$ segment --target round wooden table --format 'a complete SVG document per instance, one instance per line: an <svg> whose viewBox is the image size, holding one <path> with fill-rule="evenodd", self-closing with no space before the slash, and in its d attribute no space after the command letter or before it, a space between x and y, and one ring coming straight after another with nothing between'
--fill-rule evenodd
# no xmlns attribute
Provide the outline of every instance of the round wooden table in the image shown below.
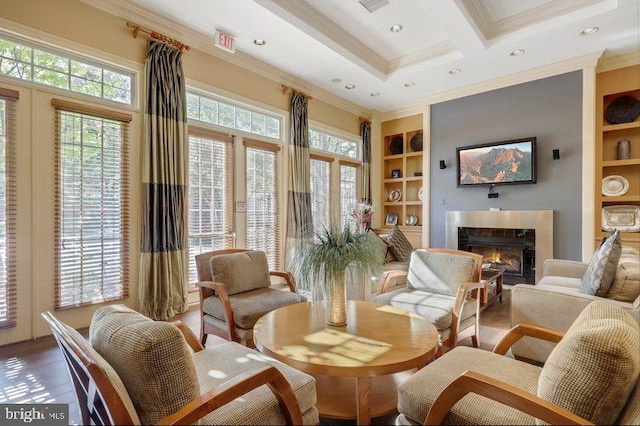
<svg viewBox="0 0 640 426"><path fill-rule="evenodd" d="M396 410L398 385L416 369L422 367L432 360L436 350L438 335L436 328L424 319L401 309L369 302L349 300L347 306L347 325L340 327L327 326L325 316L325 305L323 301L293 304L273 311L260 318L254 328L254 342L260 351L284 363L315 376L318 400L316 406L322 417L341 419L356 419L359 425L369 424L371 418L392 413Z"/></svg>

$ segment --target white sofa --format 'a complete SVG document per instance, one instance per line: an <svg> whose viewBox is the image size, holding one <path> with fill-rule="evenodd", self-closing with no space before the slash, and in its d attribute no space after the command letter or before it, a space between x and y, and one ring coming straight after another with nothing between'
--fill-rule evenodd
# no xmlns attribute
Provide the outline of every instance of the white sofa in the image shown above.
<svg viewBox="0 0 640 426"><path fill-rule="evenodd" d="M579 262L553 259L547 260L544 264L543 277L537 285L518 284L513 288L511 296L511 327L521 323L528 323L565 332L584 308L593 300L607 300L622 307L640 324L640 257L638 251L629 247L623 247L614 282L605 297L598 297L580 292L581 278L588 264ZM515 356L545 363L554 345L550 343L537 341L531 338L523 338L512 347L512 351Z"/></svg>

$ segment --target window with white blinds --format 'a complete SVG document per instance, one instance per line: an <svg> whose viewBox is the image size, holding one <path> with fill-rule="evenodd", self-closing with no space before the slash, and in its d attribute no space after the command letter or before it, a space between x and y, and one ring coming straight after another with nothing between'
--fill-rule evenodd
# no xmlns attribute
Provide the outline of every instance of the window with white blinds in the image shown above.
<svg viewBox="0 0 640 426"><path fill-rule="evenodd" d="M0 329L15 327L17 314L16 248L16 232L15 228L16 216L16 198L15 127L16 123L15 114L15 103L18 99L18 92L6 89L0 88Z"/></svg>
<svg viewBox="0 0 640 426"><path fill-rule="evenodd" d="M56 210L55 214L56 266L56 310L128 297L129 227L128 140L128 123L131 119L130 115L55 99L51 102L56 109Z"/></svg>
<svg viewBox="0 0 640 426"><path fill-rule="evenodd" d="M348 224L355 224L351 219L350 211L351 212L354 206L357 201L357 175L358 167L346 164L340 164L340 218L341 228L344 228Z"/></svg>
<svg viewBox="0 0 640 426"><path fill-rule="evenodd" d="M312 158L310 163L311 177L310 181L311 189L311 204L312 218L314 229L314 234L322 233L324 229L328 229L330 224L330 174L331 162L319 159Z"/></svg>
<svg viewBox="0 0 640 426"><path fill-rule="evenodd" d="M233 225L233 183L232 160L232 137L205 131L199 131L190 125L189 134L189 220L188 231L189 253L189 283L197 283L197 273L195 261L195 256L200 253L232 247L233 243L232 233Z"/></svg>
<svg viewBox="0 0 640 426"><path fill-rule="evenodd" d="M271 269L278 269L280 264L279 198L278 155L279 147L276 145L245 140L246 158L246 228L247 248L265 251Z"/></svg>

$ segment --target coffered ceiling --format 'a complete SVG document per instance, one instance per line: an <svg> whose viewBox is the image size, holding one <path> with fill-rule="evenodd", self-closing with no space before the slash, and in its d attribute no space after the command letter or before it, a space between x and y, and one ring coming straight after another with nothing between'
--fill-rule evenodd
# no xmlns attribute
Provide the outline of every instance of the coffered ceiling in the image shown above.
<svg viewBox="0 0 640 426"><path fill-rule="evenodd" d="M589 54L640 56L640 0L361 0L109 0L82 0L143 25L161 25L158 29L194 46L312 94L320 88L366 109L386 112L418 105L428 96L489 80L506 76ZM237 49L234 55L213 47L213 35L217 28L235 37ZM590 35L580 35L588 27L598 27L598 31ZM255 45L255 38L267 41L263 46ZM403 27L398 33L390 30L395 24ZM524 50L519 56L509 55L516 50Z"/></svg>

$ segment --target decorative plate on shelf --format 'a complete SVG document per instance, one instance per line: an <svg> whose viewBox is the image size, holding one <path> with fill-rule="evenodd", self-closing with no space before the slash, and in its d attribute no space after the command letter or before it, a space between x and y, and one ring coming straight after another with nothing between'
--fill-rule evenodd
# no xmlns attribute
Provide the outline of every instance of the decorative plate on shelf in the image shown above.
<svg viewBox="0 0 640 426"><path fill-rule="evenodd" d="M414 214L410 214L406 217L405 221L406 225L410 226L414 226L417 225L418 221L418 216Z"/></svg>
<svg viewBox="0 0 640 426"><path fill-rule="evenodd" d="M397 202L401 200L402 198L402 191L401 193L400 189L394 189L388 193L388 200L392 202Z"/></svg>
<svg viewBox="0 0 640 426"><path fill-rule="evenodd" d="M605 117L611 124L618 124L632 122L640 115L640 100L632 96L622 96L617 98L606 108Z"/></svg>
<svg viewBox="0 0 640 426"><path fill-rule="evenodd" d="M423 199L423 187L420 187L418 191L418 198L421 202Z"/></svg>
<svg viewBox="0 0 640 426"><path fill-rule="evenodd" d="M415 152L419 152L423 150L423 135L422 133L418 133L412 137L410 143L411 149Z"/></svg>
<svg viewBox="0 0 640 426"><path fill-rule="evenodd" d="M389 149L392 155L402 154L403 152L403 139L401 136L397 136L393 138L392 139L390 143L389 148Z"/></svg>
<svg viewBox="0 0 640 426"><path fill-rule="evenodd" d="M602 207L602 230L609 231L616 229L622 232L640 232L640 207L632 205L620 205L616 206Z"/></svg>
<svg viewBox="0 0 640 426"><path fill-rule="evenodd" d="M622 176L616 175L611 175L606 177L602 181L602 194L609 197L621 196L627 193L629 189L629 183L627 179Z"/></svg>

